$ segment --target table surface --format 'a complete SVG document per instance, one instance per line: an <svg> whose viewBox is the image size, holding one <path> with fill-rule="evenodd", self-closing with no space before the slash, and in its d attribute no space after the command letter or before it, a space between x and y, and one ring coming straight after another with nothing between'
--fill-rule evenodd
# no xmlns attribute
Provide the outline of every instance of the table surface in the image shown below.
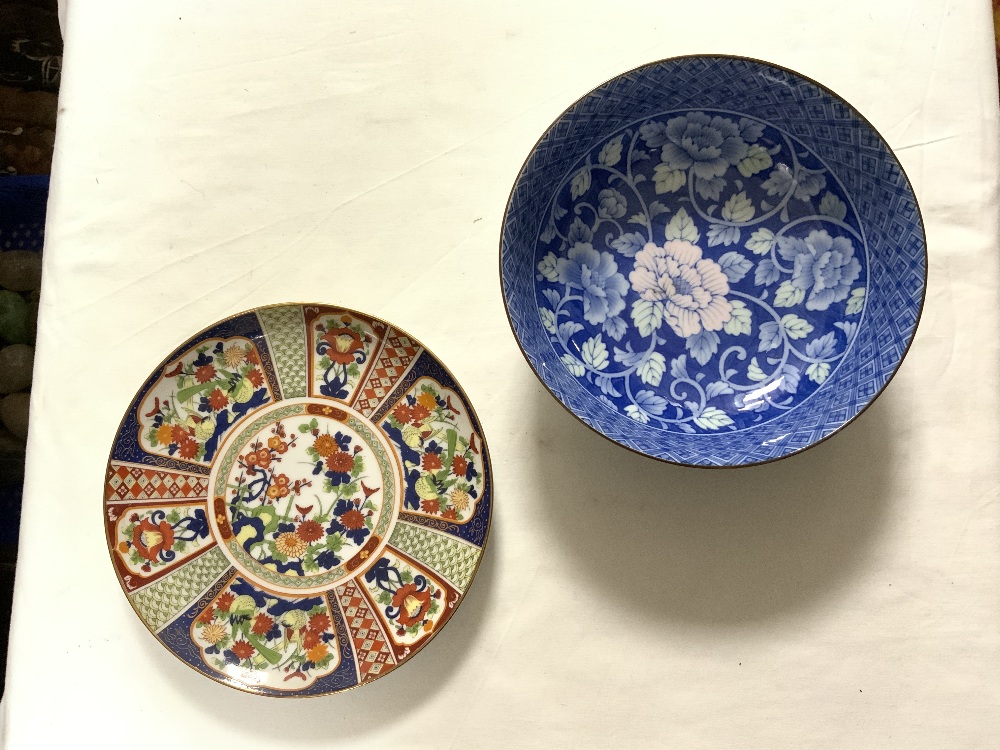
<svg viewBox="0 0 1000 750"><path fill-rule="evenodd" d="M1000 504L998 498L998 101L989 3L928 0L836 3L637 2L461 3L203 3L78 2L69 5L15 605L2 725L5 748L78 747L81 738L100 738L110 747L373 748L384 747L987 748L1000 739ZM525 155L552 120L580 95L620 72L658 58L705 51L744 54L784 65L825 83L867 116L896 152L914 184L926 224L930 261L926 309L911 352L885 396L842 434L789 461L737 471L708 472L659 464L610 445L574 420L545 392L522 359L505 318L497 275L498 240L506 198ZM253 306L292 300L333 302L379 314L418 336L452 368L479 411L494 459L497 500L490 543L479 576L450 625L414 662L361 690L312 700L276 701L232 691L185 668L148 633L125 600L108 559L100 511L106 454L121 416L140 382L174 346L212 321Z"/></svg>

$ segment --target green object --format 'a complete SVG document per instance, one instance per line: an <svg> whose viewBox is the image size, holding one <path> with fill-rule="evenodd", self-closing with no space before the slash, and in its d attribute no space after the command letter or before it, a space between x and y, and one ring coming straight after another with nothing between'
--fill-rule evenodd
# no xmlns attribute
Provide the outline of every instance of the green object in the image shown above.
<svg viewBox="0 0 1000 750"><path fill-rule="evenodd" d="M24 344L31 343L34 333L29 324L29 304L20 294L5 290L0 290L0 336L7 342Z"/></svg>

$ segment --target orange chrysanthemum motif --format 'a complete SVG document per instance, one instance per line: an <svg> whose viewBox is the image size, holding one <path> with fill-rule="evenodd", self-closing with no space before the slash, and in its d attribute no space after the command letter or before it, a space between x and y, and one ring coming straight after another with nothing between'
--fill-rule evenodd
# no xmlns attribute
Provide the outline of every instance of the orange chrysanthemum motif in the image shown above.
<svg viewBox="0 0 1000 750"><path fill-rule="evenodd" d="M314 542L320 539L324 535L324 531L322 525L312 519L301 522L295 531L299 537L308 543Z"/></svg>
<svg viewBox="0 0 1000 750"><path fill-rule="evenodd" d="M354 465L354 460L353 456L343 451L338 450L327 457L326 462L327 466L331 471L340 472L348 472L352 470Z"/></svg>
<svg viewBox="0 0 1000 750"><path fill-rule="evenodd" d="M179 444L186 439L190 437L190 430L185 426L177 425L173 425L171 429L171 439L166 442L171 442Z"/></svg>
<svg viewBox="0 0 1000 750"><path fill-rule="evenodd" d="M254 619L253 624L251 629L254 634L261 635L266 635L274 626L275 622L273 618L263 613L258 613Z"/></svg>
<svg viewBox="0 0 1000 750"><path fill-rule="evenodd" d="M421 501L421 512L435 514L439 512L440 508L440 502L436 499L426 499Z"/></svg>
<svg viewBox="0 0 1000 750"><path fill-rule="evenodd" d="M213 364L206 364L195 369L195 378L198 383L204 384L214 379L217 374L217 372Z"/></svg>
<svg viewBox="0 0 1000 750"><path fill-rule="evenodd" d="M216 605L221 612L228 612L236 597L231 593L228 592L218 597L216 601Z"/></svg>
<svg viewBox="0 0 1000 750"><path fill-rule="evenodd" d="M330 434L321 434L314 440L313 448L319 456L326 458L339 449L335 439Z"/></svg>
<svg viewBox="0 0 1000 750"><path fill-rule="evenodd" d="M224 350L223 355L226 366L230 369L234 369L242 363L246 357L245 350L240 346L234 344Z"/></svg>
<svg viewBox="0 0 1000 750"><path fill-rule="evenodd" d="M311 616L309 620L309 629L315 631L320 632L329 628L331 624L329 616L322 613L318 613Z"/></svg>
<svg viewBox="0 0 1000 750"><path fill-rule="evenodd" d="M394 418L401 424L408 424L413 418L413 413L411 407L404 403L397 406L393 411Z"/></svg>
<svg viewBox="0 0 1000 750"><path fill-rule="evenodd" d="M178 451L181 458L188 459L194 459L198 450L198 443L187 435L178 445Z"/></svg>
<svg viewBox="0 0 1000 750"><path fill-rule="evenodd" d="M441 513L441 517L445 519L452 520L457 520L457 512L455 508L449 508Z"/></svg>
<svg viewBox="0 0 1000 750"><path fill-rule="evenodd" d="M457 455L453 458L452 465L452 473L456 476L460 477L466 474L468 467L468 462L462 455Z"/></svg>
<svg viewBox="0 0 1000 750"><path fill-rule="evenodd" d="M275 542L275 546L278 552L288 557L299 557L303 555L308 548L308 544L294 532L284 532L278 536Z"/></svg>
<svg viewBox="0 0 1000 750"><path fill-rule="evenodd" d="M418 423L426 419L430 416L430 410L419 403L411 407L412 418L412 422Z"/></svg>
<svg viewBox="0 0 1000 750"><path fill-rule="evenodd" d="M434 410L437 406L436 397L432 393L424 391L419 394L416 399L417 403L429 410Z"/></svg>
<svg viewBox="0 0 1000 750"><path fill-rule="evenodd" d="M314 646L308 650L306 655L309 660L313 662L319 662L328 655L328 647L323 642Z"/></svg>
<svg viewBox="0 0 1000 750"><path fill-rule="evenodd" d="M158 429L156 433L157 442L162 445L166 445L172 442L173 428L169 425L163 424Z"/></svg>
<svg viewBox="0 0 1000 750"><path fill-rule="evenodd" d="M209 623L213 622L215 615L215 608L212 606L208 606L197 618L198 621L204 623Z"/></svg>
<svg viewBox="0 0 1000 750"><path fill-rule="evenodd" d="M227 631L224 625L216 623L210 623L201 628L199 635L201 639L211 645L215 645L227 636Z"/></svg>
<svg viewBox="0 0 1000 750"><path fill-rule="evenodd" d="M214 411L220 411L228 406L229 398L220 388L215 388L208 397L209 405Z"/></svg>
<svg viewBox="0 0 1000 750"><path fill-rule="evenodd" d="M309 649L315 646L321 642L321 631L308 630L303 639L303 646L305 649Z"/></svg>
<svg viewBox="0 0 1000 750"><path fill-rule="evenodd" d="M425 470L432 471L440 469L443 465L440 457L437 453L429 452L423 455L422 460L422 465Z"/></svg>
<svg viewBox="0 0 1000 750"><path fill-rule="evenodd" d="M464 511L468 509L470 505L470 495L466 491L459 489L454 489L450 496L451 503L453 507L460 511Z"/></svg>
<svg viewBox="0 0 1000 750"><path fill-rule="evenodd" d="M247 373L247 379L252 383L255 388L260 388L263 384L263 376L260 370L256 368L254 368Z"/></svg>
<svg viewBox="0 0 1000 750"><path fill-rule="evenodd" d="M340 522L347 530L356 530L362 528L364 525L364 516L358 509L350 509L340 516Z"/></svg>
<svg viewBox="0 0 1000 750"><path fill-rule="evenodd" d="M256 650L252 644L244 640L234 642L231 648L232 652L242 661L251 658L254 654Z"/></svg>

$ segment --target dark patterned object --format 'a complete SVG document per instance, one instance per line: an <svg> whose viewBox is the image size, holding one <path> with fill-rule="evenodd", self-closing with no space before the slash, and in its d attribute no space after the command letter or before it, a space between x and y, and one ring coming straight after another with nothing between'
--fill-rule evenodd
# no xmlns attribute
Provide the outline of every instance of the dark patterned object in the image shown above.
<svg viewBox="0 0 1000 750"><path fill-rule="evenodd" d="M784 457L822 440L855 417L890 380L912 339L923 302L926 261L924 234L913 191L889 147L856 110L816 83L763 62L731 57L684 57L651 64L616 78L579 100L543 135L518 176L505 217L501 255L504 294L511 325L529 362L550 391L582 421L619 444L661 460L701 466L747 465Z"/></svg>
<svg viewBox="0 0 1000 750"><path fill-rule="evenodd" d="M465 394L445 367L412 337L375 318L346 309L315 305L285 305L257 309L227 319L190 338L149 376L130 405L112 447L106 478L103 513L109 549L120 583L141 620L168 649L199 672L230 686L263 695L296 696L335 693L389 673L428 643L452 615L470 585L486 544L492 507L490 464L480 425Z"/></svg>

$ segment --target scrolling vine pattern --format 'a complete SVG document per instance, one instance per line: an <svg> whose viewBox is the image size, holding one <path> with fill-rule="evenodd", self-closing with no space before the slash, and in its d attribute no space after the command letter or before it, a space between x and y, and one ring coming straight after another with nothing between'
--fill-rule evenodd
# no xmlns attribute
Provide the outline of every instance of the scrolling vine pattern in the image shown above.
<svg viewBox="0 0 1000 750"><path fill-rule="evenodd" d="M845 191L819 158L788 134L765 122L722 112L670 112L626 128L594 146L564 177L543 220L536 246L536 291L540 320L566 370L612 409L665 430L697 433L742 429L775 417L800 403L827 380L853 342L864 307L868 268L864 235Z"/></svg>

